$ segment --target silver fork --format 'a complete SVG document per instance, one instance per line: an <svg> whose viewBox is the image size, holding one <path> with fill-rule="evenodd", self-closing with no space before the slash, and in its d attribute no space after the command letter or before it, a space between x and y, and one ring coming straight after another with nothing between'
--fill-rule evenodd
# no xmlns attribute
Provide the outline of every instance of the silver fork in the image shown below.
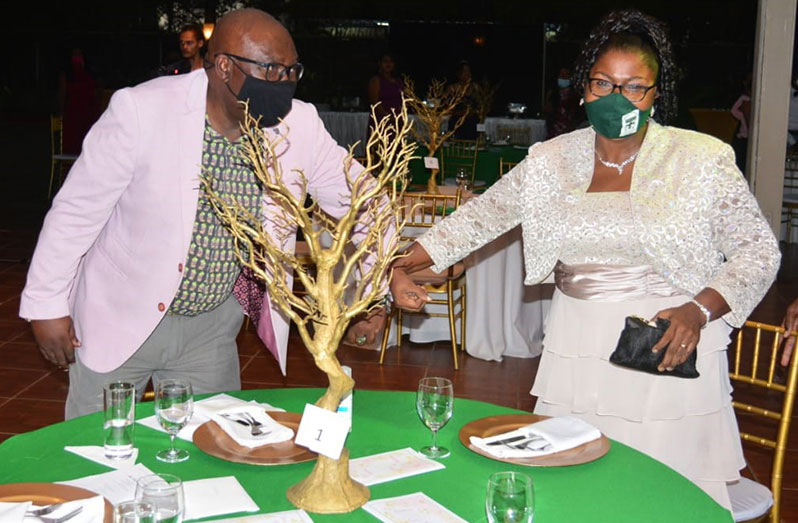
<svg viewBox="0 0 798 523"><path fill-rule="evenodd" d="M258 426L247 418L243 416L243 413L237 414L242 417L235 417L229 414L223 414L222 416L233 421L244 424L248 425L252 436L257 436L269 434L270 432L265 432L261 430Z"/></svg>
<svg viewBox="0 0 798 523"><path fill-rule="evenodd" d="M45 523L63 523L71 519L79 514L84 509L81 505L71 512L60 517L53 517L35 516L40 520Z"/></svg>
<svg viewBox="0 0 798 523"><path fill-rule="evenodd" d="M259 427L263 426L262 425L262 423L256 420L252 415L247 412L241 412L240 415L247 420L250 424Z"/></svg>
<svg viewBox="0 0 798 523"><path fill-rule="evenodd" d="M27 511L25 516L31 516L36 517L49 514L56 510L63 505L63 502L57 503L37 509Z"/></svg>

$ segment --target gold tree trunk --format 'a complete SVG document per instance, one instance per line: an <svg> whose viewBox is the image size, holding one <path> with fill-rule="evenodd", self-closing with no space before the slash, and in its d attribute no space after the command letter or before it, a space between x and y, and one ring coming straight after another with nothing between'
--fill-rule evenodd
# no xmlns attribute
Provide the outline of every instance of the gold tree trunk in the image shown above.
<svg viewBox="0 0 798 523"><path fill-rule="evenodd" d="M335 413L343 397L353 390L354 381L345 374L335 354L349 322L374 310L378 301L386 291L391 263L399 257L399 232L404 225L404 192L407 185L406 176L415 145L406 142L411 125L405 105L395 119L375 120L375 128L366 145L367 156L361 169L353 162L351 150L343 166L350 205L343 216L335 221L315 204L306 206L308 180L301 171L283 172L275 148L286 139L287 132L274 140L248 115L243 125L243 160L251 166L270 204L270 228L237 201L229 202L215 190L213 177L202 176L203 186L214 209L233 234L238 260L266 285L270 300L295 323L306 348L311 352L318 368L327 374L330 386L315 405ZM369 500L369 489L349 477L349 452L344 448L338 460L319 455L311 475L288 490L287 497L297 507L316 513L341 513L355 510ZM297 229L301 229L308 245L309 257L316 269L314 276L304 261L284 247ZM307 291L305 296L296 295L287 276L292 271ZM322 245L321 234L330 235L331 246Z"/></svg>

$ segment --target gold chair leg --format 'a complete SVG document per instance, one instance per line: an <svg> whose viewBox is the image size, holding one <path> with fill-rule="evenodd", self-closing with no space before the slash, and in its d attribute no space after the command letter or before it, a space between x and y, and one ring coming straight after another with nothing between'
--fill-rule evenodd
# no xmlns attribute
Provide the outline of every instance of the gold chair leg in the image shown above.
<svg viewBox="0 0 798 523"><path fill-rule="evenodd" d="M454 365L454 369L458 371L458 365L457 344L455 322L453 291L453 284L450 279L447 283L447 300L450 332Z"/></svg>
<svg viewBox="0 0 798 523"><path fill-rule="evenodd" d="M402 309L397 309L397 325L396 344L398 349L400 349L402 344L402 340L403 318L403 313Z"/></svg>
<svg viewBox="0 0 798 523"><path fill-rule="evenodd" d="M49 182L47 197L48 201L51 198L55 174L56 165L56 161L55 160L51 160L51 174Z"/></svg>
<svg viewBox="0 0 798 523"><path fill-rule="evenodd" d="M396 312L395 308L389 313L388 318L387 318L382 340L381 347L380 357L379 362L381 366L384 360L384 356L387 348L387 345L391 329L392 320Z"/></svg>

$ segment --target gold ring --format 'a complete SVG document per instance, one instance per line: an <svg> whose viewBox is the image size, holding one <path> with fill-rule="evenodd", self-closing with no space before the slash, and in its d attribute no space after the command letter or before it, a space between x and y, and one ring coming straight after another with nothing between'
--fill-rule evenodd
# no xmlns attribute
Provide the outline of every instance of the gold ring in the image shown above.
<svg viewBox="0 0 798 523"><path fill-rule="evenodd" d="M685 348L688 346L685 344L681 344L680 346L681 348Z"/></svg>

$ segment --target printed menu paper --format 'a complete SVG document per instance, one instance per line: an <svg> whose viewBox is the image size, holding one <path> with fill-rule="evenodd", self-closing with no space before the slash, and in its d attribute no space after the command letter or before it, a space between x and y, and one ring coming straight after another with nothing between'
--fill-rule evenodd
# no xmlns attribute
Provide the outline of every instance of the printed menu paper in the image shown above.
<svg viewBox="0 0 798 523"><path fill-rule="evenodd" d="M426 457L410 448L396 450L350 460L350 474L352 478L367 486L443 469L446 467L441 463Z"/></svg>
<svg viewBox="0 0 798 523"><path fill-rule="evenodd" d="M370 501L363 506L365 510L385 523L427 523L431 522L442 523L469 523L421 492L413 494Z"/></svg>

